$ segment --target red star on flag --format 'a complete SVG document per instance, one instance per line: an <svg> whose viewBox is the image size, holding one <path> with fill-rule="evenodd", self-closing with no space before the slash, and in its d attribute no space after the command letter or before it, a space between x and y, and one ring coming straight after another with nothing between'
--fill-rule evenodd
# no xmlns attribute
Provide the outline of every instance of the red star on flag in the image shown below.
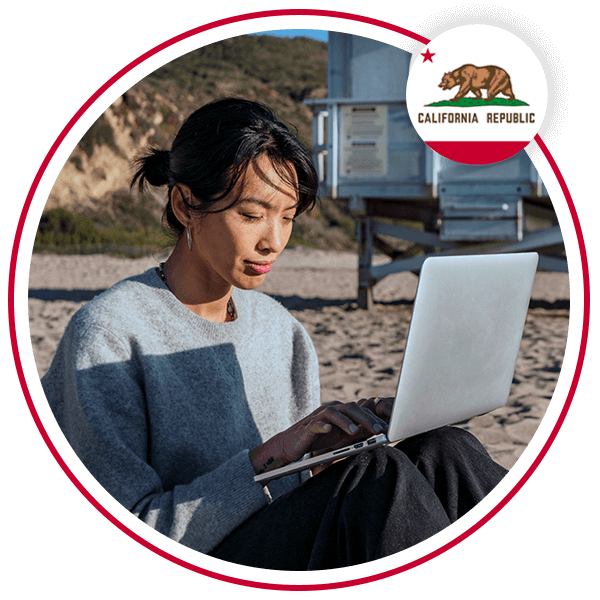
<svg viewBox="0 0 600 600"><path fill-rule="evenodd" d="M422 56L424 56L423 63L429 60L430 62L434 62L432 60L432 57L436 54L434 53L430 53L428 49L429 48L427 48L425 53L421 53Z"/></svg>

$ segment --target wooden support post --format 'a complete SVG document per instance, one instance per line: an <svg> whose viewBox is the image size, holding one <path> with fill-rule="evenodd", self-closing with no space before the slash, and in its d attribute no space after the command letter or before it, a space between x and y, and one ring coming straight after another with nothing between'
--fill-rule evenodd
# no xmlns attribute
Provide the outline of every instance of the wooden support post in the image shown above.
<svg viewBox="0 0 600 600"><path fill-rule="evenodd" d="M371 273L371 269L373 252L373 225L372 218L367 216L361 216L357 222L357 231L359 255L358 286L358 304L359 308L368 310L373 307L373 298L372 289L373 281Z"/></svg>

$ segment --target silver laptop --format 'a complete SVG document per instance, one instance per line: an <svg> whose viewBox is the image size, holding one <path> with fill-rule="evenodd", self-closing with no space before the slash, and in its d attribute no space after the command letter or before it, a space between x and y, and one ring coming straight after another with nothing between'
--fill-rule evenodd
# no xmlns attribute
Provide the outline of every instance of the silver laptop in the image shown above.
<svg viewBox="0 0 600 600"><path fill-rule="evenodd" d="M457 423L503 406L508 399L539 257L536 252L511 254L429 257L422 266L394 404L387 433L314 457L308 458L256 476L254 481L263 482L355 454L382 444L392 443L441 426Z"/></svg>

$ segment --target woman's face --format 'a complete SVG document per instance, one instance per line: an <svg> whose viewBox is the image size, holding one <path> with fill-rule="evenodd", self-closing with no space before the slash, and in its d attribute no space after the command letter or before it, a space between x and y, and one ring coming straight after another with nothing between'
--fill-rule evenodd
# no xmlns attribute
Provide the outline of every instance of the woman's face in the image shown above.
<svg viewBox="0 0 600 600"><path fill-rule="evenodd" d="M237 202L225 211L211 213L193 218L190 228L193 240L192 259L204 282L210 285L230 285L243 289L254 289L260 285L274 262L289 240L298 201L297 190L278 176L269 159L263 156L251 163L231 194L215 205L216 210L229 205L237 197Z"/></svg>

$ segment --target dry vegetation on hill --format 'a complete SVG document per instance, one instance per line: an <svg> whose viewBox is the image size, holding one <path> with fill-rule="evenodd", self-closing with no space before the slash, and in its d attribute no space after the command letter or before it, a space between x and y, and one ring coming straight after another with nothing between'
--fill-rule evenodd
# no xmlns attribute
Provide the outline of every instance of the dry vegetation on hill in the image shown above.
<svg viewBox="0 0 600 600"><path fill-rule="evenodd" d="M155 244L165 197L158 195L139 196L130 192L131 161L148 145L167 149L185 117L206 102L226 96L236 96L264 102L311 147L312 111L303 102L306 98L326 97L327 44L308 38L282 38L267 36L239 36L198 49L165 65L139 82L115 101L88 130L71 154L49 196L41 229L50 233L38 236L38 249L86 243L90 222L106 244L113 241L120 245L133 231L137 237L136 245ZM337 206L324 198L320 208L298 220L292 242L346 250L353 246L352 223ZM56 215L47 212L57 208L65 209ZM150 233L147 237L140 236L140 230Z"/></svg>

